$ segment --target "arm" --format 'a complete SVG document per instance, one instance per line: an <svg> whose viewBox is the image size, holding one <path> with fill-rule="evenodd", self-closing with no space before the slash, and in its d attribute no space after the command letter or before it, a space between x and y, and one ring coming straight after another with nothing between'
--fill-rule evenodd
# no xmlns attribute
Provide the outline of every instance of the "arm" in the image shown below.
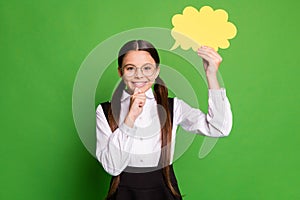
<svg viewBox="0 0 300 200"><path fill-rule="evenodd" d="M129 162L130 157L130 153L132 145L133 139L130 135L133 135L136 130L135 128L131 128L123 123L113 132L111 130L102 109L101 105L98 105L96 112L96 137L97 141L96 146L96 156L98 160L102 165L105 170L111 175L115 176L121 173L127 166Z"/></svg>
<svg viewBox="0 0 300 200"><path fill-rule="evenodd" d="M226 95L226 90L220 87L217 77L217 72L219 67L222 60L221 56L212 48L206 46L202 46L202 47L198 49L198 55L202 58L203 62L203 66L205 71L208 84L209 91L208 108L208 114L204 114L203 112L198 109L194 109L181 100L176 100L177 106L177 112L179 113L178 122L185 130L193 132L202 134L213 137L221 137L226 136L229 134L232 127L232 114L229 101Z"/></svg>
<svg viewBox="0 0 300 200"><path fill-rule="evenodd" d="M104 114L101 105L98 106L96 112L96 131L97 137L96 154L97 158L107 172L112 175L115 176L119 174L127 167L130 160L130 153L133 146L133 137L138 129L134 125L135 120L141 113L145 104L146 98L144 90L152 85L146 85L147 87L140 89L136 88L131 98L129 111L123 122L119 126L112 134L112 132Z"/></svg>
<svg viewBox="0 0 300 200"><path fill-rule="evenodd" d="M174 98L174 109L175 107L174 114L175 114L174 119L175 123L180 125L184 130L195 133L201 134L206 136L215 137L221 137L228 136L231 130L232 126L232 114L229 101L226 95L226 90L222 88L218 90L211 89L209 90L208 109L208 114L203 113L200 109L196 109L191 107L183 101L177 98Z"/></svg>

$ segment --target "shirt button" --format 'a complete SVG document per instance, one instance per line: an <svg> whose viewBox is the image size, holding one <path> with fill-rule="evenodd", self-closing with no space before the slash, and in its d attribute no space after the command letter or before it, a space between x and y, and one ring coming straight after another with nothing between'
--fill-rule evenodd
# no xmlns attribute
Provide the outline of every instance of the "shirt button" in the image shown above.
<svg viewBox="0 0 300 200"><path fill-rule="evenodd" d="M143 139L144 138L140 138L141 142Z"/></svg>
<svg viewBox="0 0 300 200"><path fill-rule="evenodd" d="M143 162L142 158L140 161L141 162Z"/></svg>

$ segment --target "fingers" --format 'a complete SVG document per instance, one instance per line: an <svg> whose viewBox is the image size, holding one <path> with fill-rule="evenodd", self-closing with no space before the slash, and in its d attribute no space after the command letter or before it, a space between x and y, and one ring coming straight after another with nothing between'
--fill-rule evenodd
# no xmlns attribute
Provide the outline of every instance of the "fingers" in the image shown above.
<svg viewBox="0 0 300 200"><path fill-rule="evenodd" d="M140 91L140 89L136 87L134 90L133 95L135 95L139 93Z"/></svg>
<svg viewBox="0 0 300 200"><path fill-rule="evenodd" d="M139 88L140 92L140 93L144 93L149 89L150 89L153 83L153 81L147 81L147 82L143 87Z"/></svg>
<svg viewBox="0 0 300 200"><path fill-rule="evenodd" d="M215 60L221 62L222 60L221 56L213 49L208 47L202 47L198 49L198 55L204 58L211 60Z"/></svg>
<svg viewBox="0 0 300 200"><path fill-rule="evenodd" d="M220 58L221 58L219 54L212 48L208 46L201 46L198 50L198 52L202 52L200 51L205 52L211 53L211 54L216 56Z"/></svg>
<svg viewBox="0 0 300 200"><path fill-rule="evenodd" d="M222 62L222 58L213 48L205 46L201 46L198 50L197 52L199 56L203 59L203 65L207 76L208 75L216 75L217 72L221 62Z"/></svg>
<svg viewBox="0 0 300 200"><path fill-rule="evenodd" d="M145 94L138 94L135 98L134 100L136 104L140 107L143 107L144 106L146 101L146 97Z"/></svg>
<svg viewBox="0 0 300 200"><path fill-rule="evenodd" d="M139 115L141 111L143 106L144 106L146 101L146 97L145 92L149 89L150 89L153 83L154 82L148 81L143 87L139 88L136 87L134 90L133 95L131 97L131 102L130 109L134 114L135 116Z"/></svg>
<svg viewBox="0 0 300 200"><path fill-rule="evenodd" d="M143 87L139 88L136 87L134 90L133 94L131 98L132 98L132 102L137 101L139 107L143 107L145 103L146 99L146 97L145 92L149 89L150 89L153 83L153 82L148 81Z"/></svg>
<svg viewBox="0 0 300 200"><path fill-rule="evenodd" d="M208 61L209 62L214 62L218 64L222 62L222 58L213 48L205 46L201 46L198 50L197 52L199 56Z"/></svg>
<svg viewBox="0 0 300 200"><path fill-rule="evenodd" d="M142 111L146 101L146 97L145 93L142 93L140 89L141 88L135 88L134 93L131 97L130 102L130 106L128 116L134 122L139 115L140 115Z"/></svg>
<svg viewBox="0 0 300 200"><path fill-rule="evenodd" d="M140 88L135 88L134 93L131 97L132 106L133 105L135 105L139 107L143 107L145 103L146 99L146 96L144 92L142 92Z"/></svg>

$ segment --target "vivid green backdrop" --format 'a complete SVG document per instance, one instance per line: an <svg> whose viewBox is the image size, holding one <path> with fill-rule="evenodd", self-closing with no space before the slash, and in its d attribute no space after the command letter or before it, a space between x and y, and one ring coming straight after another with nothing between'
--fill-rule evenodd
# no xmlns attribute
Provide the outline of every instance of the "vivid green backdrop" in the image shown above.
<svg viewBox="0 0 300 200"><path fill-rule="evenodd" d="M196 1L95 1L31 1L2 1L0 3L0 26L1 62L0 85L1 93L0 104L1 108L0 183L0 199L6 200L29 199L103 199L107 190L110 178L104 171L99 163L86 150L78 136L72 116L72 90L77 71L85 58L94 47L112 35L132 28L152 26L157 27L172 28L171 17L189 5L199 8L205 5L226 10L229 14L229 19L238 27L238 34L232 41L229 49L219 51L224 60L220 68L231 104L234 116L234 125L230 136L219 140L212 152L202 160L198 159L198 151L204 137L198 136L188 150L174 165L182 193L190 200L199 199L222 200L241 199L245 200L262 199L300 199L300 166L299 103L300 97L298 82L300 60L298 55L299 39L299 1L260 1L256 0ZM200 106L206 108L206 91L200 88L198 94L203 96ZM102 98L98 90L97 98ZM204 83L200 78L199 86ZM199 84L194 80L193 85Z"/></svg>

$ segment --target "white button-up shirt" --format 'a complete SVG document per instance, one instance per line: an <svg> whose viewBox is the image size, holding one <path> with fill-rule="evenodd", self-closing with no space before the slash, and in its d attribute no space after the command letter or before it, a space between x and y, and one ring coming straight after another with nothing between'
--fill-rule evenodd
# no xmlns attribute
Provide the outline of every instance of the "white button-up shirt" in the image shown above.
<svg viewBox="0 0 300 200"><path fill-rule="evenodd" d="M100 103L96 110L96 136L97 140L96 149L96 154L97 158L107 172L114 176L120 174L127 166L138 167L156 167L159 161L161 152L161 142L160 123L157 111L157 104L151 87L146 93L146 101L142 112L136 120L132 129L123 123L126 116L129 110L130 99L130 95L124 90L121 98L120 123L117 129L112 133ZM226 90L222 88L218 90L209 89L208 102L208 114L203 113L202 111L191 107L182 100L174 97L173 114L173 120L170 165L173 159L177 127L180 125L183 129L187 131L212 137L221 137L226 136L230 133L232 126L232 114L229 101L226 95Z"/></svg>

